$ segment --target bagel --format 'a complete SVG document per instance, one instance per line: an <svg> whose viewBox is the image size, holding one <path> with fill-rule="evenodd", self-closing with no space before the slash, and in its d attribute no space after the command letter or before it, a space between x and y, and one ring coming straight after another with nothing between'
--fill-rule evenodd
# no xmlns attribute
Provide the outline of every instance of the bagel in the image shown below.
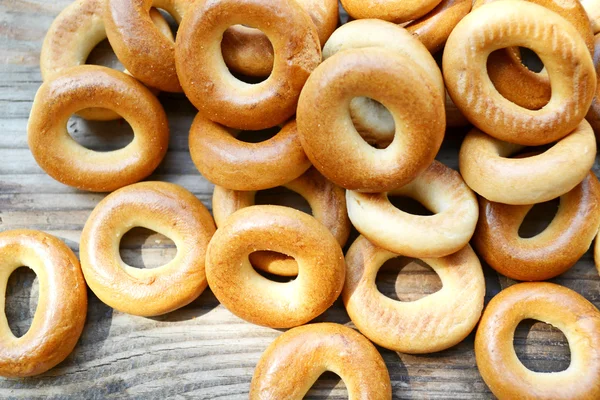
<svg viewBox="0 0 600 400"><path fill-rule="evenodd" d="M148 89L135 79L121 72L100 66L84 65L66 70L43 83L35 96L28 124L28 143L35 159L42 169L56 180L79 189L98 192L108 192L138 181L150 175L163 159L167 151L169 136L169 131L166 115L160 103ZM124 148L108 152L98 152L87 149L76 142L67 132L67 122L73 113L91 107L105 108L121 114L131 126L134 134L134 140Z"/></svg>
<svg viewBox="0 0 600 400"><path fill-rule="evenodd" d="M439 68L425 46L416 39L406 30L395 24L379 20L366 19L352 21L337 29L331 36L323 48L323 58L326 60L341 51L352 49L378 47L387 49L407 57L421 67L430 77L439 88L442 95L446 92L442 76ZM395 125L393 117L387 109L380 103L367 97L355 97L350 102L350 113L353 124L365 141L378 148L385 148L393 141L395 132Z"/></svg>
<svg viewBox="0 0 600 400"><path fill-rule="evenodd" d="M600 0L581 0L581 3L585 10L589 18L592 29L594 34L600 33Z"/></svg>
<svg viewBox="0 0 600 400"><path fill-rule="evenodd" d="M189 137L189 144L191 157L198 170L210 181L218 185L232 190L253 191L271 188L287 183L299 177L310 167L310 162L305 154L299 139L295 120L288 121L275 136L265 141L257 143L250 143L238 140L234 137L235 131L207 119L199 113L195 118L191 127Z"/></svg>
<svg viewBox="0 0 600 400"><path fill-rule="evenodd" d="M552 283L521 283L507 288L494 297L488 305L479 324L475 339L475 353L477 366L481 375L493 394L501 400L521 398L538 399L596 399L600 397L600 314L594 305L572 290ZM571 364L565 371L547 373L534 372L525 367L517 357L513 344L514 333L519 323L526 319L535 319L552 325L561 330L567 339L571 353Z"/></svg>
<svg viewBox="0 0 600 400"><path fill-rule="evenodd" d="M378 291L375 282L378 271L385 262L399 255L377 247L361 235L351 246L346 256L347 271L345 284L342 296L347 311L355 326L370 340L383 347L404 353L420 354L441 351L459 343L470 333L479 320L483 307L485 291L485 282L481 265L473 250L468 245L455 254L446 257L422 259L440 276L442 288L437 292L412 302L403 302L390 299Z"/></svg>
<svg viewBox="0 0 600 400"><path fill-rule="evenodd" d="M316 170L316 169L312 168L296 179L282 186L297 193L304 197L310 206L314 217L326 227L334 236L342 248L346 244L350 231L350 223L347 213L345 191L326 179ZM229 216L240 209L251 206L255 204L255 191L238 191L226 189L215 185L212 201L212 208L215 221L218 227L223 225ZM253 266L270 273L283 276L295 276L299 273L297 264L291 257L276 253L268 252L257 252L250 255L250 260Z"/></svg>
<svg viewBox="0 0 600 400"><path fill-rule="evenodd" d="M384 1L376 0L341 0L342 6L353 19L379 19L399 23L417 19L425 15L434 9L442 0L388 0Z"/></svg>
<svg viewBox="0 0 600 400"><path fill-rule="evenodd" d="M588 123L584 119L575 130L542 154L520 159L507 158L523 149L523 146L503 142L486 135L475 128L468 133L462 144L459 155L459 165L460 171L467 185L477 193L490 201L513 205L529 205L552 200L570 191L584 179L594 164L596 153L596 143L593 131Z"/></svg>
<svg viewBox="0 0 600 400"><path fill-rule="evenodd" d="M248 76L264 77L270 75L274 60L273 47L266 35L259 30L241 25L236 25L228 28L223 34L222 49L223 58L229 69L238 73ZM298 0L298 4L308 13L316 27L321 47L336 28L339 21L338 0Z"/></svg>
<svg viewBox="0 0 600 400"><path fill-rule="evenodd" d="M600 136L600 105L598 95L598 90L600 90L600 85L598 85L596 93L589 110L586 116L587 121L589 122L593 129L598 139ZM595 47L593 60L596 71L597 77L600 76L600 34L595 36Z"/></svg>
<svg viewBox="0 0 600 400"><path fill-rule="evenodd" d="M522 107L533 110L541 109L549 102L551 95L550 81L546 71L536 73L523 64L519 48L512 48L499 50L491 54L487 64L487 69L491 80L499 93L507 99ZM591 54L593 50L593 34L588 17L579 0L526 0L538 4L560 15L574 26L584 40ZM497 0L475 0L473 9Z"/></svg>
<svg viewBox="0 0 600 400"><path fill-rule="evenodd" d="M153 6L165 9L179 24L188 7L194 2L191 0L104 0L106 3L104 17L107 37L117 57L132 75L147 85L168 92L182 92L177 76L174 55L174 42L159 31L151 20L149 12Z"/></svg>
<svg viewBox="0 0 600 400"><path fill-rule="evenodd" d="M480 217L473 243L478 252L492 268L511 279L531 281L547 280L562 274L574 265L588 250L600 226L600 183L591 171L583 182L561 197L558 211L551 223L543 232L532 238L521 238L518 233L521 224L533 205L514 206L491 202L485 199L480 199Z"/></svg>
<svg viewBox="0 0 600 400"><path fill-rule="evenodd" d="M98 44L107 38L103 17L105 0L77 0L63 10L53 22L46 35L42 46L40 58L40 68L43 79L47 80L71 67L85 64L90 53ZM78 115L88 120L113 120L122 118L119 114L107 109L93 108L78 111ZM156 9L150 9L150 18L159 31L170 40L175 41L168 23Z"/></svg>
<svg viewBox="0 0 600 400"><path fill-rule="evenodd" d="M543 145L559 140L574 130L588 111L596 89L596 76L589 50L575 27L557 14L537 4L519 0L503 0L490 3L475 9L459 22L447 41L443 57L443 72L448 91L453 101L469 121L486 133L500 140L525 145ZM529 110L507 100L495 88L488 77L486 64L489 54L498 49L517 46L526 47L536 52L544 64L552 83L552 97L549 103L540 110Z"/></svg>
<svg viewBox="0 0 600 400"><path fill-rule="evenodd" d="M459 173L434 160L433 162L422 174L406 185L386 193L362 193L354 191L346 191L348 214L352 223L361 234L376 245L390 251L411 257L443 257L456 252L468 244L475 230L479 214L476 196L465 183ZM432 216L423 216L413 215L398 209L391 204L388 196L406 196L414 198L436 214Z"/></svg>
<svg viewBox="0 0 600 400"><path fill-rule="evenodd" d="M43 232L27 230L1 231L0 239L0 285L2 316L0 326L0 376L18 378L33 376L46 372L67 358L74 348L83 330L87 311L87 296L86 285L77 258L70 248L57 238ZM4 311L6 299L6 289L9 278L14 271L24 265L35 271L39 284L39 297L36 310L29 329L24 335L18 338L13 335L8 324Z"/></svg>
<svg viewBox="0 0 600 400"><path fill-rule="evenodd" d="M339 244L327 228L311 216L292 208L277 206L262 205L244 208L231 215L217 231L210 242L206 259L206 270L209 286L219 301L235 315L254 324L278 328L287 328L304 324L321 314L332 305L339 295L344 284L345 268L343 254ZM259 275L251 266L248 255L259 250L275 251L293 257L298 264L298 275L295 280L285 283L273 282Z"/></svg>
<svg viewBox="0 0 600 400"><path fill-rule="evenodd" d="M182 22L176 38L176 56L177 72L183 88L189 99L205 118L233 128L255 130L271 127L286 121L295 113L299 94L307 78L321 60L321 49L316 28L308 14L296 1L280 0L224 0L212 1L200 0L193 3ZM235 24L249 25L263 31L273 45L275 55L272 73L265 81L255 84L248 84L233 77L224 64L221 48L222 36L226 29Z"/></svg>
<svg viewBox="0 0 600 400"><path fill-rule="evenodd" d="M364 48L342 51L327 59L311 74L300 96L297 113L298 130L303 148L314 166L326 177L338 185L347 189L368 192L388 191L406 184L427 168L434 158L444 137L445 125L444 97L438 82L433 80L427 72L409 58L383 48ZM396 123L396 133L391 144L386 149L375 149L364 141L353 125L349 110L350 100L360 96L369 97L382 103L392 114Z"/></svg>
<svg viewBox="0 0 600 400"><path fill-rule="evenodd" d="M253 375L249 396L250 400L267 399L302 399L320 375L326 371L331 371L340 376L346 386L350 399L391 400L392 396L389 374L386 366L379 352L366 338L350 328L335 323L319 323L294 328L282 334L268 347L260 359Z"/></svg>
<svg viewBox="0 0 600 400"><path fill-rule="evenodd" d="M406 29L421 41L432 54L436 53L442 49L448 37L456 25L471 11L472 5L472 0L442 0L431 12L405 26Z"/></svg>
<svg viewBox="0 0 600 400"><path fill-rule="evenodd" d="M113 308L125 313L142 316L155 316L164 314L189 304L203 292L207 285L204 260L209 241L216 229L210 213L194 195L178 185L164 182L143 182L122 188L110 194L98 204L86 222L81 237L80 254L83 273L90 288L101 301ZM143 227L165 235L174 241L177 248L177 254L173 260L161 267L150 269L140 269L129 266L120 258L119 247L121 238L134 227Z"/></svg>
<svg viewBox="0 0 600 400"><path fill-rule="evenodd" d="M595 241L594 248L594 253L593 253L595 265L600 275L600 241L597 236Z"/></svg>

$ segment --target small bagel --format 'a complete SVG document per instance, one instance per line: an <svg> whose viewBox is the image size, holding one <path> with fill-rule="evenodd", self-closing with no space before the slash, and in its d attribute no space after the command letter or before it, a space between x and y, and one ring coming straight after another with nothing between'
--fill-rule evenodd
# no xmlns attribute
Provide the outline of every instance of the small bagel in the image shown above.
<svg viewBox="0 0 600 400"><path fill-rule="evenodd" d="M589 50L576 29L561 16L537 4L519 0L503 0L484 5L472 11L454 29L447 42L443 57L443 72L449 94L457 106L469 121L486 133L500 140L526 145L542 145L556 141L573 131L585 116L592 101L596 88L596 76ZM540 110L529 110L507 100L495 89L487 73L487 59L492 52L505 47L526 47L536 52L546 67L552 84L552 96L549 103Z"/></svg>
<svg viewBox="0 0 600 400"><path fill-rule="evenodd" d="M192 4L192 0L104 0L106 3L104 17L108 39L117 57L132 75L147 85L168 92L182 92L176 72L173 40L161 33L154 24L150 16L150 11L153 6L166 10L179 24L188 7Z"/></svg>
<svg viewBox="0 0 600 400"><path fill-rule="evenodd" d="M487 66L488 72L491 80L498 91L504 97L522 107L533 110L541 109L549 102L551 95L550 79L545 71L538 73L532 71L523 64L519 48L510 48L496 51L490 55ZM526 0L538 4L560 15L574 26L584 40L591 54L593 50L593 34L588 17L579 0ZM497 0L476 0L473 5L474 9Z"/></svg>
<svg viewBox="0 0 600 400"><path fill-rule="evenodd" d="M588 123L584 119L574 132L559 141L548 150L541 154L526 158L516 159L508 157L522 150L524 146L503 142L486 135L475 128L468 133L462 144L459 155L459 165L460 171L467 185L477 193L490 201L513 205L529 205L552 200L570 191L584 179L594 164L596 153L596 143L593 131Z"/></svg>
<svg viewBox="0 0 600 400"><path fill-rule="evenodd" d="M332 305L341 292L344 283L345 269L343 254L339 244L327 228L312 217L302 212L288 207L261 205L244 208L231 215L217 231L209 245L206 261L206 270L209 286L219 301L233 313L243 319L255 324L277 328L287 328L304 324L321 314ZM249 254L260 250L274 251L292 256L298 264L298 277L289 283L277 283L264 278L253 269L248 258Z"/></svg>
<svg viewBox="0 0 600 400"><path fill-rule="evenodd" d="M442 49L451 32L460 21L471 11L472 5L472 0L442 0L431 12L405 26L406 29L421 41L432 54L436 53Z"/></svg>
<svg viewBox="0 0 600 400"><path fill-rule="evenodd" d="M354 191L346 191L349 218L359 232L376 245L390 251L411 257L441 257L457 252L469 242L475 230L479 214L477 200L474 194L458 173L435 160L422 174L406 185L386 193L362 193ZM436 214L432 216L418 216L403 211L393 206L387 196L406 196L414 198Z"/></svg>
<svg viewBox="0 0 600 400"><path fill-rule="evenodd" d="M193 161L200 172L210 181L220 186L234 190L252 191L272 188L286 183L299 177L310 167L310 163L304 151L300 142L295 120L290 121L273 137L265 141L257 143L250 143L237 140L232 134L232 130L205 118L199 113L194 120L190 132L189 139L190 153Z"/></svg>
<svg viewBox="0 0 600 400"><path fill-rule="evenodd" d="M337 29L331 36L323 48L323 55L324 61L341 51L352 49L378 47L388 49L409 58L421 67L439 87L442 95L445 91L444 82L439 68L425 46L411 35L408 31L393 23L371 19L352 21ZM361 136L370 144L380 148L385 148L393 141L395 133L395 125L393 117L387 109L378 102L366 97L355 97L350 102L350 113L353 124Z"/></svg>
<svg viewBox="0 0 600 400"><path fill-rule="evenodd" d="M222 49L223 58L229 69L247 76L265 77L271 73L274 60L273 47L266 35L259 30L242 25L235 25L227 29L223 34ZM338 0L298 0L298 4L308 13L316 27L321 47L337 27L339 21Z"/></svg>
<svg viewBox="0 0 600 400"><path fill-rule="evenodd" d="M46 372L64 360L73 350L83 330L87 311L87 296L86 285L77 258L70 248L57 238L43 232L26 230L16 230L0 232L0 306L2 310L0 317L0 376L18 378L33 376ZM6 289L9 277L15 270L24 265L35 271L39 285L39 298L33 320L28 331L22 337L16 338L11 331L4 312Z"/></svg>
<svg viewBox="0 0 600 400"><path fill-rule="evenodd" d="M46 35L42 46L40 58L40 68L43 79L47 80L71 67L85 64L90 53L98 44L107 38L103 17L105 0L77 0L62 11L53 22ZM78 115L88 120L113 120L122 118L119 114L107 109L94 108L78 111ZM156 9L150 9L150 15L151 19L161 33L173 42L174 38L168 23Z"/></svg>
<svg viewBox="0 0 600 400"><path fill-rule="evenodd" d="M108 192L138 181L150 175L163 159L168 148L169 132L166 115L160 103L148 89L135 79L121 72L104 67L91 65L83 65L66 70L43 83L35 96L28 124L28 143L34 157L41 168L53 178L65 184L84 190L100 192ZM134 135L134 140L124 148L108 152L98 152L87 149L76 142L67 132L67 122L73 113L92 107L99 107L108 109L118 113L131 125Z"/></svg>
<svg viewBox="0 0 600 400"><path fill-rule="evenodd" d="M83 272L89 286L99 299L111 307L125 313L143 316L155 316L164 314L189 304L203 292L207 285L205 270L205 255L209 241L216 229L210 213L194 195L178 185L164 182L143 182L122 188L110 194L97 205L85 224L81 238L80 253ZM120 258L119 247L121 238L134 227L142 227L158 232L172 239L177 247L177 254L173 260L159 268L140 269L129 266Z"/></svg>
<svg viewBox="0 0 600 400"><path fill-rule="evenodd" d="M345 190L325 179L316 169L311 168L300 177L282 186L299 194L305 198L310 206L314 217L326 227L334 236L342 248L346 244L350 231L350 222L347 214ZM212 208L217 226L223 225L229 216L240 209L255 205L255 191L238 191L226 189L215 185L212 201ZM298 265L292 258L277 253L267 252L257 252L250 255L250 260L253 266L270 273L283 276L294 276L298 274Z"/></svg>
<svg viewBox="0 0 600 400"><path fill-rule="evenodd" d="M594 35L600 32L600 0L581 0L581 3L585 10L589 18Z"/></svg>
<svg viewBox="0 0 600 400"><path fill-rule="evenodd" d="M475 357L480 374L495 396L501 400L522 398L533 399L600 399L600 314L594 305L572 290L552 283L535 283L521 283L507 288L494 297L488 305L479 324L475 339ZM558 372L542 373L531 371L523 365L516 355L513 344L514 333L519 323L526 319L535 319L552 325L562 331L568 340L571 356L571 364L566 370Z"/></svg>
<svg viewBox="0 0 600 400"><path fill-rule="evenodd" d="M344 382L350 399L392 400L391 384L387 368L379 352L366 338L350 328L335 323L319 323L294 328L282 334L266 349L258 363L253 376L249 396L250 400L269 399L302 399L322 373L329 371L336 373Z"/></svg>
<svg viewBox="0 0 600 400"><path fill-rule="evenodd" d="M600 136L600 106L599 97L600 85L598 85L596 93L589 110L586 116L587 121L589 122L593 129L598 139ZM596 72L598 78L600 75L600 34L595 36L595 47L593 59L594 64Z"/></svg>
<svg viewBox="0 0 600 400"><path fill-rule="evenodd" d="M583 182L561 197L558 211L551 223L543 232L532 238L521 238L518 233L521 224L533 205L514 206L491 202L485 199L480 198L481 206L480 217L473 243L478 252L490 266L503 275L516 280L537 281L551 279L563 273L573 266L588 250L600 226L600 183L591 171Z"/></svg>
<svg viewBox="0 0 600 400"><path fill-rule="evenodd" d="M384 1L376 0L341 0L342 5L349 15L355 19L379 19L399 23L417 19L425 15L434 9L442 0L388 0Z"/></svg>
<svg viewBox="0 0 600 400"><path fill-rule="evenodd" d="M347 312L358 329L368 338L380 346L399 352L417 354L436 352L446 349L459 343L470 333L479 320L483 307L485 291L485 282L480 262L469 245L454 254L446 257L422 259L440 276L443 287L437 292L413 302L396 301L387 297L378 291L375 282L378 271L385 262L400 255L377 247L361 235L351 246L346 256L347 269L346 280L342 296Z"/></svg>
<svg viewBox="0 0 600 400"><path fill-rule="evenodd" d="M188 98L206 118L232 128L258 130L274 126L286 121L295 113L299 94L307 78L321 61L321 49L316 28L308 14L296 1L280 0L200 0L193 3L181 24L176 41L176 53L177 73ZM273 45L275 54L272 73L265 81L255 84L248 84L237 79L228 71L224 62L221 49L222 36L226 29L235 24L245 24L262 30Z"/></svg>
<svg viewBox="0 0 600 400"><path fill-rule="evenodd" d="M434 158L442 142L445 130L445 115L443 94L438 82L433 80L427 72L409 58L383 48L364 48L342 51L324 61L309 78L301 94L297 112L297 120L302 146L314 166L327 178L346 189L370 192L388 191L406 184L427 168ZM352 123L349 107L351 99L361 96L369 97L382 103L394 115L396 133L391 144L386 149L375 149L363 140Z"/></svg>

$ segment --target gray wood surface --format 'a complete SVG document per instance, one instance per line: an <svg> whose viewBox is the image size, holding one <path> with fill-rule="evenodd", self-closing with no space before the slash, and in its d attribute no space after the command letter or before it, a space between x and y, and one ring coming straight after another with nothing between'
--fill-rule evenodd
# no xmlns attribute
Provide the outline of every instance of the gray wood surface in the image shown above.
<svg viewBox="0 0 600 400"><path fill-rule="evenodd" d="M38 377L21 380L0 379L0 398L78 398L93 399L116 398L166 398L231 399L246 398L254 367L264 350L281 331L249 324L230 314L207 289L194 303L175 312L156 318L141 318L114 311L102 303L90 292L88 317L82 337L72 354L59 366ZM38 60L43 37L52 20L71 1L67 0L0 0L0 231L19 228L39 229L59 236L77 253L81 230L91 210L104 195L80 192L52 180L36 164L27 147L26 136L27 119L35 92L41 83ZM390 372L394 398L482 399L492 397L476 369L472 335L456 347L436 354L413 356L380 349ZM187 150L187 133L195 112L193 107L182 95L162 94L160 99L168 113L171 130L170 151L151 179L175 182L192 191L210 208L212 186L196 170ZM539 371L554 371L566 368L569 363L568 345L560 331L541 323L525 322L517 330L515 341L517 352L527 366ZM439 280L431 269L411 263L398 274L402 262L383 268L378 281L379 289L388 296L410 301L440 288ZM28 328L37 302L37 284L34 273L26 268L21 268L10 277L6 313L15 334L23 334ZM121 251L125 261L135 266L151 268L162 264L176 253L170 239L136 228L123 238ZM80 143L92 149L107 150L125 145L131 138L130 128L124 122L90 123L72 117L68 129ZM600 307L600 279L589 253L569 271L553 281L574 289ZM345 386L334 374L326 373L309 392L309 398L346 398ZM450 133L438 158L446 164L457 169L457 152L461 137L460 133ZM515 283L485 267L487 290L486 301L503 288ZM261 195L262 201L306 207L296 198L276 189ZM339 301L317 320L352 324ZM556 205L551 204L539 209L529 221L530 227L548 222ZM112 57L105 43L93 57L104 62Z"/></svg>

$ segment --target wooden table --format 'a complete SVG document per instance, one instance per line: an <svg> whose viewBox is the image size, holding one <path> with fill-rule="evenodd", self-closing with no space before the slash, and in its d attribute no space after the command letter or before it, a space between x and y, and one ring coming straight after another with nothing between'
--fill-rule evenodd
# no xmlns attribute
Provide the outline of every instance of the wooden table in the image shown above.
<svg viewBox="0 0 600 400"><path fill-rule="evenodd" d="M255 365L264 350L281 332L247 323L229 313L208 289L193 303L175 312L156 318L135 317L112 310L89 292L89 312L83 335L73 353L57 367L38 377L21 380L0 379L0 398L39 398L37 397L102 399L111 397L227 399L246 398ZM81 229L92 209L104 195L78 191L54 181L38 167L28 149L26 138L27 119L40 79L38 60L42 40L53 19L71 0L0 0L0 230L23 228L43 230L60 237L77 253ZM392 378L394 398L483 399L492 396L476 370L472 335L456 347L436 354L413 356L380 349ZM169 153L151 179L175 182L192 191L210 208L212 186L196 170L188 154L187 135L195 110L183 95L162 94L160 98L168 114L171 130ZM545 324L523 323L516 332L515 344L517 352L526 365L538 371L554 371L566 368L569 363L568 344L559 331ZM398 262L380 273L379 286L383 294L409 301L440 288L439 280L431 269L412 263L398 273L402 263ZM136 228L123 239L121 254L126 262L139 267L157 267L172 258L176 251L170 239ZM10 279L6 313L15 334L25 334L34 313L37 296L35 273L21 267ZM91 123L73 117L69 122L69 130L80 143L97 151L123 147L132 138L129 126L125 122ZM553 281L574 289L600 307L600 279L589 253L569 271ZM321 377L309 394L310 398L346 398L345 387L336 375L328 373ZM437 159L456 169L460 134L451 133ZM486 267L487 301L502 289L514 283ZM340 301L316 320L352 325ZM296 198L277 189L261 195L262 201L306 207ZM557 207L555 202L534 212L526 227L530 229L548 220ZM104 44L93 56L96 60L110 57L108 46Z"/></svg>

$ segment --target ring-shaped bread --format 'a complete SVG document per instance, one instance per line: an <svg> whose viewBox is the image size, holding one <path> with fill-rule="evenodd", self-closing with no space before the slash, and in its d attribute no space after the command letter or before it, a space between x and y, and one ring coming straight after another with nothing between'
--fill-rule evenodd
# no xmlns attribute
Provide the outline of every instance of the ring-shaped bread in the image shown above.
<svg viewBox="0 0 600 400"><path fill-rule="evenodd" d="M349 217L356 229L372 243L387 250L411 257L443 257L458 251L468 244L475 230L479 214L479 210L476 196L463 180L459 173L435 160L422 174L406 185L386 193L362 193L354 191L346 191L346 197ZM390 202L389 196L408 196L418 201L435 214L430 216L413 215L397 208Z"/></svg>
<svg viewBox="0 0 600 400"><path fill-rule="evenodd" d="M28 123L28 143L35 159L42 169L56 180L79 189L98 192L108 192L136 182L150 175L163 159L167 151L169 138L169 129L165 112L156 97L143 85L132 77L121 72L104 67L92 65L83 65L66 70L43 83L36 94ZM78 111L92 107L106 108L120 114L132 127L134 138L125 148L107 152L99 152L87 149L76 142L68 133L67 124L70 117Z"/></svg>
<svg viewBox="0 0 600 400"><path fill-rule="evenodd" d="M519 228L533 205L523 205L517 206L491 202L483 198L480 199L480 217L472 243L481 257L495 270L511 279L526 281L538 281L551 279L563 273L573 266L588 250L600 226L600 183L591 171L583 182L567 193L561 196L558 211L549 226L542 232L531 238L520 237Z"/></svg>
<svg viewBox="0 0 600 400"><path fill-rule="evenodd" d="M435 8L442 0L388 0L384 1L376 0L341 0L342 5L349 15L355 19L378 19L398 23L405 22L417 19L423 16Z"/></svg>
<svg viewBox="0 0 600 400"><path fill-rule="evenodd" d="M589 49L575 27L559 15L537 4L520 0L504 0L490 3L473 10L455 28L447 41L443 57L443 72L448 91L453 101L468 120L484 132L501 140L524 145L542 145L556 141L573 131L586 115L596 91L596 75ZM526 47L536 52L544 64L552 85L552 95L549 103L539 110L530 110L520 106L503 97L493 85L487 71L487 58L493 51L508 47Z"/></svg>
<svg viewBox="0 0 600 400"><path fill-rule="evenodd" d="M143 316L155 316L167 313L189 304L199 296L207 286L205 270L205 255L209 241L216 229L212 217L204 205L191 193L182 187L171 183L161 182L141 182L115 191L102 200L96 207L88 219L82 232L80 248L81 265L87 284L99 299L111 307L125 313ZM154 269L140 269L127 265L122 259L119 252L120 241L127 232L136 227L143 227L162 234L172 240L177 248L177 254L169 263Z"/></svg>
<svg viewBox="0 0 600 400"><path fill-rule="evenodd" d="M40 69L43 79L47 80L69 68L85 64L88 57L94 48L101 42L107 38L103 17L106 0L77 0L63 10L55 19L47 32L42 46L40 58ZM112 120L122 118L119 114L111 110L99 108L79 110L78 115L88 120ZM156 9L150 9L150 18L160 32L170 40L174 42L174 38L168 23Z"/></svg>
<svg viewBox="0 0 600 400"><path fill-rule="evenodd" d="M151 7L164 9L174 18L176 22L180 23L189 6L194 2L190 0L105 0L104 22L108 39L117 57L132 75L148 86L167 92L181 92L182 89L178 79L175 63L175 42L162 34L154 24L150 16Z"/></svg>
<svg viewBox="0 0 600 400"><path fill-rule="evenodd" d="M299 95L308 77L321 61L321 48L316 28L309 15L296 1L280 0L222 0L216 1L198 0L190 7L180 26L176 41L176 60L178 76L186 95L204 117L229 127L241 129L257 130L275 126L287 120L295 113ZM227 68L223 59L221 44L223 34L228 27L239 24L244 24L261 29L274 46L274 62L271 75L264 81L254 84L246 83L234 77Z"/></svg>
<svg viewBox="0 0 600 400"><path fill-rule="evenodd" d="M206 259L206 272L210 288L220 302L233 313L245 320L255 324L277 328L288 328L304 324L321 314L332 305L339 295L344 284L345 270L344 258L340 245L328 229L313 217L303 212L287 207L268 205L258 205L241 209L232 215L219 228L210 242ZM252 268L249 259L251 253L262 250L275 251L293 257L298 264L298 275L295 280L286 283L274 282L260 275Z"/></svg>
<svg viewBox="0 0 600 400"><path fill-rule="evenodd" d="M83 330L87 312L87 290L78 259L70 248L57 238L43 232L27 230L13 230L0 233L0 317L0 375L6 377L19 378L37 375L47 371L63 361L73 350ZM22 337L15 337L11 331L5 314L6 290L9 278L13 272L21 266L27 266L35 272L39 285L39 297L36 310L29 329Z"/></svg>
<svg viewBox="0 0 600 400"><path fill-rule="evenodd" d="M262 190L275 187L289 182L299 177L310 167L310 163L302 147L299 137L295 120L288 121L277 134L268 140L256 143L245 142L237 139L233 130L210 120L198 113L191 127L189 137L190 154L194 163L203 176L215 184L232 190L251 191Z"/></svg>
<svg viewBox="0 0 600 400"><path fill-rule="evenodd" d="M296 117L302 146L314 166L326 177L338 185L347 189L369 192L389 191L408 183L431 164L442 142L445 131L444 97L438 82L432 79L431 75L410 58L383 48L372 47L341 51L324 61L310 76L301 94ZM356 97L369 97L382 103L394 116L396 131L392 142L386 149L377 149L369 145L360 135L353 124L349 109L350 101Z"/></svg>
<svg viewBox="0 0 600 400"><path fill-rule="evenodd" d="M464 180L475 192L491 201L514 205L523 205L536 204L554 199L568 192L583 181L594 164L596 153L596 141L593 130L587 121L583 120L573 132L559 141L552 147L541 154L525 158L508 158L512 155L524 149L524 146L503 142L485 134L476 128L469 132L462 143L459 155L459 168Z"/></svg>
<svg viewBox="0 0 600 400"><path fill-rule="evenodd" d="M598 139L600 136L600 99L599 97L600 85L598 85L595 96L588 112L586 118L592 127ZM595 36L594 46L595 44L593 60L596 72L597 77L600 77L600 33Z"/></svg>
<svg viewBox="0 0 600 400"><path fill-rule="evenodd" d="M426 258L422 259L439 275L443 286L439 291L412 302L396 301L379 292L375 282L378 271L385 262L400 255L380 248L371 243L362 235L350 247L346 257L347 268L346 281L342 295L347 312L358 329L369 339L379 345L392 350L405 353L420 354L441 351L459 343L472 331L480 318L483 307L485 291L485 282L481 265L477 257L469 245L452 255L441 258Z"/></svg>
<svg viewBox="0 0 600 400"><path fill-rule="evenodd" d="M222 51L225 62L229 69L243 75L257 77L266 77L271 73L274 61L274 51L271 43L266 35L257 29L242 25L236 25L227 29L223 34ZM317 29L321 48L336 29L339 21L338 0L297 0L310 16Z"/></svg>
<svg viewBox="0 0 600 400"><path fill-rule="evenodd" d="M477 365L481 375L493 394L501 400L522 398L555 400L594 399L600 398L600 313L594 305L573 290L555 284L543 282L533 282L516 284L502 291L493 298L487 306L479 324L475 339L475 353ZM527 318L541 321L560 329L567 339L571 354L571 363L566 370L551 373L535 372L524 366L516 354L513 343L515 331L519 323Z"/></svg>
<svg viewBox="0 0 600 400"><path fill-rule="evenodd" d="M310 168L306 173L294 180L281 186L300 194L307 201L311 208L312 214L316 219L329 229L342 248L347 241L350 231L350 225L346 205L345 191L325 178L315 168ZM255 205L255 199L256 191L239 191L227 189L219 186L215 186L212 199L212 209L215 220L218 227L225 223L228 217L240 209ZM298 264L290 257L282 254L264 251L251 253L250 260L253 266L267 272L282 276L296 276L298 272Z"/></svg>
<svg viewBox="0 0 600 400"><path fill-rule="evenodd" d="M255 369L250 388L249 400L274 399L301 400L323 372L330 371L336 373L344 381L350 399L391 400L392 396L389 374L383 359L375 347L363 336L354 330L339 324L329 323L317 323L294 328L282 334L265 350Z"/></svg>

